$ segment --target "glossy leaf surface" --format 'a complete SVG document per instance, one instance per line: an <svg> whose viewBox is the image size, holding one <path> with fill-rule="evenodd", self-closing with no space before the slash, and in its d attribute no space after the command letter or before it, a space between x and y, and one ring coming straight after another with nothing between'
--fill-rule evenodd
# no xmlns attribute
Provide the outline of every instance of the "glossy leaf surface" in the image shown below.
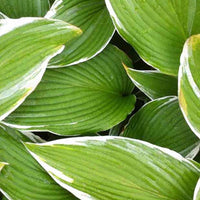
<svg viewBox="0 0 200 200"><path fill-rule="evenodd" d="M6 117L22 103L29 94L33 91L40 81L46 69L49 60L54 56L62 51L65 43L81 33L80 29L59 20L49 20L41 18L21 18L19 19L4 19L0 20L0 91L0 120L2 120Z"/></svg>
<svg viewBox="0 0 200 200"><path fill-rule="evenodd" d="M193 157L197 154L200 146L200 141L191 130L188 126L183 116L179 107L178 100L176 97L165 97L152 101L148 103L142 108L132 117L124 131L123 136L143 140L149 142L153 144L171 149L176 151L180 153L184 156L187 156L192 150L196 148L196 150L191 157Z"/></svg>
<svg viewBox="0 0 200 200"><path fill-rule="evenodd" d="M132 45L143 59L152 66L167 74L177 75L180 63L180 57L184 43L189 36L195 34L200 33L199 21L200 21L200 0L136 0L106 0L107 7L114 22L121 36Z"/></svg>
<svg viewBox="0 0 200 200"><path fill-rule="evenodd" d="M81 64L74 66L56 69L48 69L45 74L43 79L37 88L23 104L5 120L6 123L12 126L22 129L45 131L47 130L59 134L64 135L96 133L98 131L107 130L125 119L128 114L134 109L135 98L131 93L133 89L133 85L127 75L123 67L122 62L129 64L132 63L126 55L114 46L109 46L100 54L91 60Z"/></svg>
<svg viewBox="0 0 200 200"><path fill-rule="evenodd" d="M79 27L83 30L82 36L75 40L67 44L65 49L60 56L55 57L50 63L50 67L60 67L68 65L72 65L86 61L90 59L102 51L109 42L112 36L114 31L114 27L111 19L107 10L104 0L61 0L56 0L52 7L46 16L47 18L51 18L60 19Z"/></svg>
<svg viewBox="0 0 200 200"><path fill-rule="evenodd" d="M33 156L52 177L56 182L82 200L91 200L95 199L102 200L108 199L123 200L131 199L132 200L159 200L163 199L177 200L192 200L194 189L199 178L200 172L195 166L178 154L172 151L158 147L142 141L118 137L111 137L90 137L74 138L59 140L43 144L25 144Z"/></svg>

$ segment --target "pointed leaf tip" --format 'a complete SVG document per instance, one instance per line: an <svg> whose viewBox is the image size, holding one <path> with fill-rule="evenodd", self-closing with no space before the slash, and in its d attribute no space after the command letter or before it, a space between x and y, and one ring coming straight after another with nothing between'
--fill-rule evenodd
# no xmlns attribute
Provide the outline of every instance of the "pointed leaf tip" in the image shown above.
<svg viewBox="0 0 200 200"><path fill-rule="evenodd" d="M64 49L64 44L81 33L80 29L65 22L58 20L50 20L42 18L21 18L19 19L4 19L0 20L0 60L0 121L4 119L20 105L23 103L27 96L31 94L40 81L46 69L48 63L51 58L60 53Z"/></svg>
<svg viewBox="0 0 200 200"><path fill-rule="evenodd" d="M106 137L83 137L64 139L48 142L43 144L27 146L32 153L33 156L55 181L67 190L71 192L80 199L88 200L97 199L114 199L118 200L137 199L143 200L150 199L170 199L191 200L195 186L200 174L200 171L191 163L185 159L179 154L173 151L156 146L146 142L142 141L119 137L104 136Z"/></svg>

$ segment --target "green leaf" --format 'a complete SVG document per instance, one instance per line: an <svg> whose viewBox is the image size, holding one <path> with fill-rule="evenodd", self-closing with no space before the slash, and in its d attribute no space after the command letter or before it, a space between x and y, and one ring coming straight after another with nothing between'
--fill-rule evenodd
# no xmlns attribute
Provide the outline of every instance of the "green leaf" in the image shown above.
<svg viewBox="0 0 200 200"><path fill-rule="evenodd" d="M66 45L66 49L62 53L62 54L55 57L50 63L50 67L57 67L71 65L83 62L88 60L92 58L102 51L109 42L114 32L114 28L113 24L106 7L104 0L61 0L63 1L57 0L53 5L49 12L47 13L46 17L51 18L60 19L77 26L81 28L83 32L82 36L77 39L72 41Z"/></svg>
<svg viewBox="0 0 200 200"><path fill-rule="evenodd" d="M46 14L49 9L50 3L49 5L49 0L0 0L0 12L2 12L6 15L11 18L30 17L42 17Z"/></svg>
<svg viewBox="0 0 200 200"><path fill-rule="evenodd" d="M37 88L17 110L6 118L5 123L16 128L39 131L48 131L63 135L69 135L86 133L87 134L109 129L125 119L128 114L133 110L135 102L135 96L131 95L133 89L133 85L129 79L122 65L122 61L131 65L130 59L122 52L114 46L108 46L103 52L91 60L75 66L47 70L41 82Z"/></svg>
<svg viewBox="0 0 200 200"><path fill-rule="evenodd" d="M16 138L15 133L20 136L20 133L7 127L0 126L0 159L10 164L4 168L0 174L0 191L10 200L61 200L68 199L72 200L76 199L76 198L56 184L49 176L32 157L27 151L19 138ZM31 141L26 138L26 140L23 135L24 141Z"/></svg>
<svg viewBox="0 0 200 200"><path fill-rule="evenodd" d="M0 91L0 121L6 117L22 103L29 94L33 91L40 81L46 69L49 60L54 56L62 51L66 42L80 34L80 29L59 20L51 20L39 18L22 18L18 19L4 19L0 20Z"/></svg>
<svg viewBox="0 0 200 200"><path fill-rule="evenodd" d="M7 163L1 162L0 163L0 174L1 172L1 171L6 164L7 166Z"/></svg>
<svg viewBox="0 0 200 200"><path fill-rule="evenodd" d="M179 107L178 100L176 97L165 97L152 101L148 103L142 108L132 117L124 131L123 136L143 140L149 142L153 144L171 149L176 151L180 153L184 156L186 156L194 149L196 149L192 156L193 158L198 152L200 143L199 140L193 133L188 126L183 116Z"/></svg>
<svg viewBox="0 0 200 200"><path fill-rule="evenodd" d="M193 200L200 200L200 178L197 184L195 189L194 196Z"/></svg>
<svg viewBox="0 0 200 200"><path fill-rule="evenodd" d="M179 74L179 100L181 108L182 111L186 120L190 127L196 135L200 138L200 125L199 121L200 117L200 109L199 111L200 103L200 78L199 80L200 74L200 56L199 58L200 52L200 35L196 35L188 39L184 47L183 52L181 58L181 64Z"/></svg>
<svg viewBox="0 0 200 200"><path fill-rule="evenodd" d="M188 161L175 152L152 145L141 141L118 137L104 136L106 137L88 137L74 138L59 140L43 144L25 144L31 154L52 177L56 182L82 200L90 200L94 199L103 200L107 199L124 200L130 199L145 200L159 200L163 199L174 200L191 200L193 195L194 190L197 181L200 175L200 171Z"/></svg>
<svg viewBox="0 0 200 200"><path fill-rule="evenodd" d="M179 67L181 51L186 40L190 35L200 33L199 20L200 22L200 1L198 0L190 1L192 0L127 0L106 0L107 7L118 31L124 39L130 43L135 48L138 53L147 63L165 73L173 75L177 75Z"/></svg>
<svg viewBox="0 0 200 200"><path fill-rule="evenodd" d="M176 77L164 74L157 71L146 71L148 70L142 71L136 70L129 68L126 69L126 70L129 76L135 85L150 98L152 99L156 99L162 97L173 95L177 95L178 85L178 81Z"/></svg>

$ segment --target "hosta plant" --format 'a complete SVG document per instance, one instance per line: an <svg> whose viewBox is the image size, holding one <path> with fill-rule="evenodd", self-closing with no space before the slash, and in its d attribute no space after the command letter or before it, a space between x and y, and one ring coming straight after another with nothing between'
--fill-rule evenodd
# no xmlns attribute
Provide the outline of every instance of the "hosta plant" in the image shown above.
<svg viewBox="0 0 200 200"><path fill-rule="evenodd" d="M200 200L200 89L200 0L57 0L0 0L0 199L5 200L149 200Z"/></svg>

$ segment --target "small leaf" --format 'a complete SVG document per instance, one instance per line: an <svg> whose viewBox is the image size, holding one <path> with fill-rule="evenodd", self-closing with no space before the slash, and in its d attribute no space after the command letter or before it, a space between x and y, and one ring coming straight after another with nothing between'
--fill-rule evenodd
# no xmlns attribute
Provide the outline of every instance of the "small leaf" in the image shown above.
<svg viewBox="0 0 200 200"><path fill-rule="evenodd" d="M114 137L107 136L103 137L87 137L64 139L42 144L25 144L33 156L52 177L56 182L82 200L91 200L95 199L102 200L108 199L123 200L131 199L144 200L159 200L163 199L176 200L192 200L194 190L197 181L200 175L200 171L191 163L178 154L172 151L158 147L142 141L129 139L120 137Z"/></svg>
<svg viewBox="0 0 200 200"><path fill-rule="evenodd" d="M193 149L197 149L192 153L192 159L198 152L200 141L193 133L188 126L183 116L179 107L178 100L176 97L165 97L152 101L148 103L142 108L132 117L124 131L123 136L143 140L149 142L153 144L171 149L176 151L180 153L184 156L187 156Z"/></svg>
<svg viewBox="0 0 200 200"><path fill-rule="evenodd" d="M40 81L46 69L49 60L54 56L62 51L65 43L76 36L80 34L80 29L59 20L51 20L40 18L21 18L19 19L4 19L0 20L0 91L0 121L6 117L22 103L29 94L33 91Z"/></svg>
<svg viewBox="0 0 200 200"><path fill-rule="evenodd" d="M195 189L194 196L193 200L200 200L200 178L197 184Z"/></svg>
<svg viewBox="0 0 200 200"><path fill-rule="evenodd" d="M133 85L129 79L122 65L122 61L131 65L130 59L122 52L114 46L108 46L103 52L91 60L76 66L54 69L48 69L45 74L43 79L37 88L29 98L13 113L6 118L5 123L11 126L17 127L21 129L47 131L62 135L67 135L95 133L101 131L109 129L125 119L130 112L134 109L135 97L131 93L133 89Z"/></svg>
<svg viewBox="0 0 200 200"><path fill-rule="evenodd" d="M46 14L49 9L49 0L1 0L0 3L0 12L2 12L6 15L11 18L30 17L42 17Z"/></svg>
<svg viewBox="0 0 200 200"><path fill-rule="evenodd" d="M117 29L121 36L133 46L138 53L147 63L165 73L173 75L177 75L180 63L179 61L182 49L185 42L188 37L194 34L200 33L199 23L200 19L200 1L182 0L106 0L107 7Z"/></svg>
<svg viewBox="0 0 200 200"><path fill-rule="evenodd" d="M10 200L65 200L63 199L70 200L75 200L76 198L56 184L49 176L31 156L27 151L21 141L22 137L23 141L31 141L23 136L20 138L16 138L15 134L20 135L18 131L8 128L9 127L0 126L0 159L10 164L4 168L0 174L0 191Z"/></svg>
<svg viewBox="0 0 200 200"><path fill-rule="evenodd" d="M200 117L200 79L199 80L200 74L200 35L195 35L188 39L186 43L185 44L181 58L181 64L179 74L179 100L181 108L182 111L186 120L190 127L196 135L200 138L200 125L199 121Z"/></svg>
<svg viewBox="0 0 200 200"><path fill-rule="evenodd" d="M142 71L136 70L129 68L126 69L126 70L129 76L135 85L150 98L152 99L156 99L162 97L173 95L177 95L178 85L178 81L176 77L164 74L157 71Z"/></svg>
<svg viewBox="0 0 200 200"><path fill-rule="evenodd" d="M60 19L77 26L81 28L83 32L82 36L77 39L72 41L66 45L66 49L61 53L63 54L57 56L50 62L49 67L60 67L80 63L88 60L92 58L102 51L106 46L109 42L114 32L114 28L113 24L106 7L104 0L71 0L56 0L52 7L45 17L49 18Z"/></svg>

